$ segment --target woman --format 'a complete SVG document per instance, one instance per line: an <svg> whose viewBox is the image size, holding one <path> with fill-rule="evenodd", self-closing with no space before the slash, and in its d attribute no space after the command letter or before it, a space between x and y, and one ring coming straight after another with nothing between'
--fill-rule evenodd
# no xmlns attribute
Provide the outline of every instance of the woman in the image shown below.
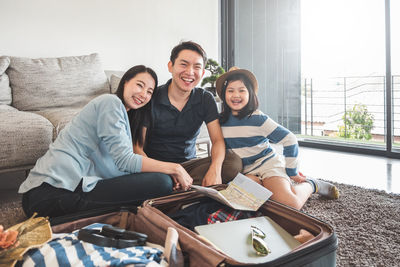
<svg viewBox="0 0 400 267"><path fill-rule="evenodd" d="M138 205L144 200L169 194L175 189L188 189L192 183L192 179L180 164L157 161L133 152L133 144L139 147L143 144L144 125L150 117L151 97L157 87L157 76L153 70L142 65L138 65L128 70L123 76L119 85L116 95L109 94L98 96L87 104L75 118L62 130L45 155L38 159L35 166L20 187L18 192L23 194L22 205L27 216L31 216L35 211L41 216L53 217L75 212L107 206Z"/></svg>

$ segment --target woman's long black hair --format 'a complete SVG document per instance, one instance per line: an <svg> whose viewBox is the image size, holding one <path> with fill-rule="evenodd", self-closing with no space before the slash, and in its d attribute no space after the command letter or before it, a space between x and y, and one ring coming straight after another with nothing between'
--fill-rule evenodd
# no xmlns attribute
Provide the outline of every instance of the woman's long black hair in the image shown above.
<svg viewBox="0 0 400 267"><path fill-rule="evenodd" d="M130 109L128 112L127 111L130 125L133 144L137 144L143 146L144 141L143 130L145 126L151 125L151 100L146 105L138 109ZM158 79L156 73L150 68L143 65L138 65L129 69L122 77L116 92L116 95L120 98L124 105L125 105L123 96L125 83L129 82L133 78L140 73L149 73L154 80L155 84L154 90L156 90L158 83Z"/></svg>
<svg viewBox="0 0 400 267"><path fill-rule="evenodd" d="M219 119L221 124L225 123L228 120L231 113L231 108L227 105L225 97L226 97L226 89L229 83L235 81L239 80L243 82L247 89L249 93L249 101L246 106L239 111L237 117L241 119L247 116L250 116L254 111L258 109L259 104L257 96L254 91L253 85L246 75L239 73L233 74L228 77L225 82L221 91L221 99L223 103L222 106L222 111L220 115L220 119Z"/></svg>

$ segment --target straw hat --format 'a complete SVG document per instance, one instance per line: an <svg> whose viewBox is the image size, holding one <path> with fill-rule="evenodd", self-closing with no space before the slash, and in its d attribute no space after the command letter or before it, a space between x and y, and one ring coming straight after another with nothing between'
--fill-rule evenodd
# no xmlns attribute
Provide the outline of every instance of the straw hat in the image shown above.
<svg viewBox="0 0 400 267"><path fill-rule="evenodd" d="M222 90L226 81L229 77L230 76L234 74L242 74L246 76L250 81L252 83L255 94L257 94L258 90L258 83L256 78L253 73L247 70L238 68L239 67L234 66L229 69L229 71L225 73L220 76L219 77L216 82L216 91L219 97L222 99Z"/></svg>
<svg viewBox="0 0 400 267"><path fill-rule="evenodd" d="M31 218L23 222L13 226L6 230L14 230L18 231L18 239L17 237L18 244L14 247L9 248L0 254L0 266L14 266L18 260L22 259L23 255L30 249L39 247L50 240L52 236L52 232L50 224L47 218L41 217L33 218L36 216L36 212Z"/></svg>

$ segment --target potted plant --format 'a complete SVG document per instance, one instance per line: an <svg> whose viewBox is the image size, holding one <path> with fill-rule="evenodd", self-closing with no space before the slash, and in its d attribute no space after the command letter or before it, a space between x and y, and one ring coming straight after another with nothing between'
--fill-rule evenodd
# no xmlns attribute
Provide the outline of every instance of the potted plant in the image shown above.
<svg viewBox="0 0 400 267"><path fill-rule="evenodd" d="M201 85L202 87L207 84L210 84L210 86L205 88L206 90L211 92L215 97L216 95L216 91L215 84L217 79L221 74L225 73L225 71L218 63L218 62L210 58L207 62L205 68L205 70L209 71L210 75L204 78L203 79Z"/></svg>

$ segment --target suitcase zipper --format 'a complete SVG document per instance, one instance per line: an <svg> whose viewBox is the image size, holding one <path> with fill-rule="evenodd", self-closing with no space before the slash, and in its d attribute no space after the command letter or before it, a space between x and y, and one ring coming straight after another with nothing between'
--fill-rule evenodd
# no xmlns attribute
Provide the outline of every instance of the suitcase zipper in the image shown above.
<svg viewBox="0 0 400 267"><path fill-rule="evenodd" d="M205 198L205 196L199 193L198 194L197 196L193 197L187 198L188 195L193 194L193 191L186 191L188 192L177 193L177 195L173 198L171 197L172 195L167 196L153 199L146 200L142 205L143 207L147 205L154 207L161 206L164 204L174 203L174 201L178 201L183 200L193 201L193 199L200 198ZM170 204L170 205L175 206L174 204Z"/></svg>

